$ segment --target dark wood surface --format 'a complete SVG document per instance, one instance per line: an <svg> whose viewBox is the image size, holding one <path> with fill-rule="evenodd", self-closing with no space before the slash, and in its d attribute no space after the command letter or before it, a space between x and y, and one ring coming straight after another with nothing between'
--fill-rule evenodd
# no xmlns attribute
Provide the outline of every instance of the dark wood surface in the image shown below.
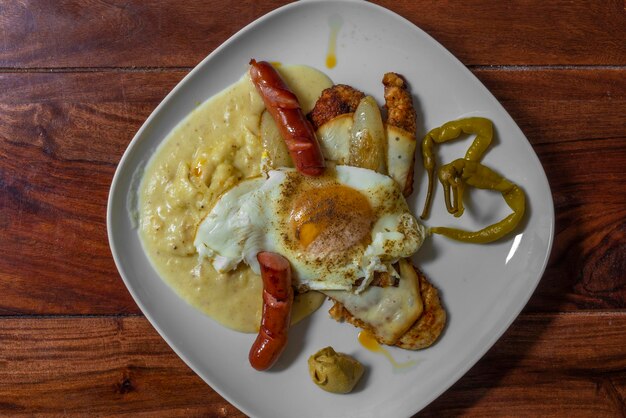
<svg viewBox="0 0 626 418"><path fill-rule="evenodd" d="M198 62L240 28L284 2L78 1L12 1L0 2L0 416L62 415L193 416L243 416L187 368L147 322L123 285L111 257L106 234L106 205L109 186L119 159L139 126L168 92ZM527 307L497 344L457 383L418 415L423 416L626 416L626 68L626 4L622 1L400 1L380 2L422 28L449 49L494 93L528 137L548 174L556 209L556 237L548 268Z"/></svg>

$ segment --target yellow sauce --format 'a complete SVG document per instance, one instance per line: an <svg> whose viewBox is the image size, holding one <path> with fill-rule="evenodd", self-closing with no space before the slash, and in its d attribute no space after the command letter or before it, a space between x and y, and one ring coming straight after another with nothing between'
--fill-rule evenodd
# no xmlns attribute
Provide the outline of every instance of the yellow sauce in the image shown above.
<svg viewBox="0 0 626 418"><path fill-rule="evenodd" d="M342 22L341 16L336 15L332 15L329 21L330 33L328 46L328 50L325 63L327 68L332 69L337 65L336 46L337 48L337 36L341 28Z"/></svg>
<svg viewBox="0 0 626 418"><path fill-rule="evenodd" d="M382 347L371 333L365 330L359 332L358 336L358 340L363 347L373 352L380 353L388 359L392 365L394 369L398 370L401 369L407 369L416 365L418 361L412 360L407 362L399 363L393 358L389 351Z"/></svg>
<svg viewBox="0 0 626 418"><path fill-rule="evenodd" d="M334 53L330 53L327 55L326 62L326 67L330 69L334 68L336 66L337 60L336 61L336 56Z"/></svg>
<svg viewBox="0 0 626 418"><path fill-rule="evenodd" d="M144 249L162 278L183 298L191 304L224 325L242 332L256 332L259 326L262 308L262 280L245 265L240 265L236 270L218 274L206 260L199 260L193 243L197 226L224 192L243 179L259 175L263 148L259 133L261 117L265 107L247 74L239 81L197 107L167 136L146 167L139 191L139 231ZM298 97L305 112L310 110L324 88L332 83L323 73L308 67L298 66L289 67L281 66L279 72ZM317 309L325 298L318 292L309 292L296 298L291 321L296 322Z"/></svg>

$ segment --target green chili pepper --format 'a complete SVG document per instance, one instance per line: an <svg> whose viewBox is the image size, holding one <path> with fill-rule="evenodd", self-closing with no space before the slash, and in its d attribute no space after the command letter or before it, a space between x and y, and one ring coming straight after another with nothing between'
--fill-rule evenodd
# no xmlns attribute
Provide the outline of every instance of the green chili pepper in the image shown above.
<svg viewBox="0 0 626 418"><path fill-rule="evenodd" d="M465 156L441 167L437 173L444 190L444 198L448 212L458 217L464 213L463 196L467 185L478 188L499 191L508 205L514 212L502 220L494 224L475 232L445 227L431 227L431 232L443 235L456 240L475 243L488 243L501 238L513 230L523 217L525 210L525 196L523 190L488 167L479 162L493 139L493 126L490 120L484 118L474 117L452 121L432 130L427 134L422 143L422 152L424 164L428 175L428 189L425 205L421 217L426 219L431 203L434 184L433 178L435 170L434 143L444 143L459 137L461 133L477 134Z"/></svg>
<svg viewBox="0 0 626 418"><path fill-rule="evenodd" d="M450 173L459 184L466 184L473 187L499 191L508 205L514 212L500 221L475 232L445 227L431 227L431 232L443 235L456 240L474 243L488 243L500 239L514 229L523 217L525 210L525 195L521 188L503 177L488 167L477 162L464 159L457 159L448 165Z"/></svg>
<svg viewBox="0 0 626 418"><path fill-rule="evenodd" d="M465 159L472 161L479 161L491 143L493 138L493 123L488 119L480 117L471 117L448 122L441 126L430 131L423 140L422 145L422 153L424 166L428 175L428 184L427 195L421 218L426 220L432 200L432 193L434 186L434 174L436 165L434 155L434 143L441 144L456 139L463 133L476 135L475 139L466 153ZM462 199L464 190L461 184L457 188L453 189L454 199L457 203L455 206L450 203L449 189L443 189L446 194L446 204L448 211L458 217L463 213Z"/></svg>

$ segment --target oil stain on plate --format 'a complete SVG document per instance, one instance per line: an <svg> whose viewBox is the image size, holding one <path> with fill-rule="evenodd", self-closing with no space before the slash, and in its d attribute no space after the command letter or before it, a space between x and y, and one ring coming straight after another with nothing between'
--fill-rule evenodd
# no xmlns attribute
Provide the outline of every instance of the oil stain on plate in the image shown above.
<svg viewBox="0 0 626 418"><path fill-rule="evenodd" d="M337 64L337 57L336 53L337 47L337 36L340 30L343 23L341 16L337 14L332 14L329 19L330 34L329 38L328 49L326 57L326 67L330 69L334 68Z"/></svg>

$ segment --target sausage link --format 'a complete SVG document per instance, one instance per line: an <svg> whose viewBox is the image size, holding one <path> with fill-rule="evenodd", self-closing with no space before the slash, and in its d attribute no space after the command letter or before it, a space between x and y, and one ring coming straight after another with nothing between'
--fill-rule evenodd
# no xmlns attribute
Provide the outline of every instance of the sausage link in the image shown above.
<svg viewBox="0 0 626 418"><path fill-rule="evenodd" d="M286 346L292 306L294 296L291 284L291 270L288 260L279 254L268 252L259 252L256 257L260 264L263 283L263 307L261 324L259 333L249 353L249 359L251 366L260 371L269 369L276 361Z"/></svg>
<svg viewBox="0 0 626 418"><path fill-rule="evenodd" d="M297 98L284 82L279 74L270 63L263 61L257 62L253 58L250 62L250 74L252 81L277 125L297 169L303 174L311 176L318 176L323 173L325 166L325 161L314 131L312 127L302 111Z"/></svg>

